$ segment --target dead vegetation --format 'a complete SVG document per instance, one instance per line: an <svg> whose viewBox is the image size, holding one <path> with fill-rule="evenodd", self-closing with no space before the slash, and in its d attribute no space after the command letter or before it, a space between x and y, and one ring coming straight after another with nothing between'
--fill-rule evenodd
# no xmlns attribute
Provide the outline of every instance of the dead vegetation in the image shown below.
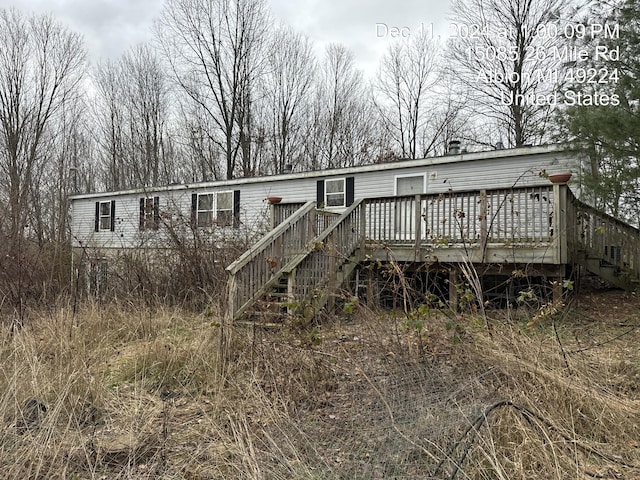
<svg viewBox="0 0 640 480"><path fill-rule="evenodd" d="M219 316L214 310L197 316L177 309L151 311L136 305L82 305L74 315L72 307L35 315L23 329L2 328L0 350L2 365L0 411L4 425L0 432L0 478L84 479L123 478L207 479L211 478L300 479L350 478L355 479L585 479L590 478L631 479L640 477L640 352L640 301L635 295L612 291L575 298L563 311L529 322L538 311L489 311L490 330L472 313L458 315L436 310L423 311L419 329L414 316L371 311L360 305L350 305L350 314L305 327L293 321L271 330L242 326L233 331L231 367L223 382L216 367Z"/></svg>

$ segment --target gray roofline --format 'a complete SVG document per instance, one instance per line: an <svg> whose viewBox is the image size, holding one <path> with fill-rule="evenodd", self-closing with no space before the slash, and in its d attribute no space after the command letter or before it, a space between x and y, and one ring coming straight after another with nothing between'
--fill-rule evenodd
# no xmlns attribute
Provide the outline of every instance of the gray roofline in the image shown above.
<svg viewBox="0 0 640 480"><path fill-rule="evenodd" d="M412 160L402 160L395 162L322 170L254 177L245 177L229 180L221 180L210 182L199 182L106 192L101 192L71 195L68 199L73 200L107 197L126 195L147 194L153 192L173 191L241 185L274 181L282 181L296 179L347 175L364 172L391 170L424 166L430 166L451 163L531 155L567 151L566 147L558 144L550 144L551 145L534 146L500 150L494 150Z"/></svg>

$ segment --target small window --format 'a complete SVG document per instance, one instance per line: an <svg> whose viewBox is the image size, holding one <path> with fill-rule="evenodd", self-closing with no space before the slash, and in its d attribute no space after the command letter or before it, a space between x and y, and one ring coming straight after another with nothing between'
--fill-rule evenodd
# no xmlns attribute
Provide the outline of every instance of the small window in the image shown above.
<svg viewBox="0 0 640 480"><path fill-rule="evenodd" d="M150 229L155 230L159 228L159 197L140 198L140 230L148 230Z"/></svg>
<svg viewBox="0 0 640 480"><path fill-rule="evenodd" d="M233 217L234 209L233 194L232 190L227 192L218 192L216 198L216 222L218 226L233 226Z"/></svg>
<svg viewBox="0 0 640 480"><path fill-rule="evenodd" d="M112 224L112 201L104 201L99 203L99 231L110 231Z"/></svg>
<svg viewBox="0 0 640 480"><path fill-rule="evenodd" d="M335 180L325 180L325 207L345 207L345 179L337 179Z"/></svg>

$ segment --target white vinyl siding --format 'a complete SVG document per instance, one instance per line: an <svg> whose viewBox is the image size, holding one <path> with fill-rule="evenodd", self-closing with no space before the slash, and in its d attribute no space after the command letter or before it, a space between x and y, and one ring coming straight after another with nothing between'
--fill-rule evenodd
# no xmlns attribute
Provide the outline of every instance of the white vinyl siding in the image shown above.
<svg viewBox="0 0 640 480"><path fill-rule="evenodd" d="M341 170L329 170L271 177L228 180L198 185L168 187L154 191L136 191L81 195L72 198L72 237L74 247L127 248L154 245L170 245L163 226L158 231L140 230L140 196L159 196L165 222L181 222L188 226L197 219L197 205L192 206L192 195L212 196L201 205L202 221L210 224L219 222L228 227L230 211L233 216L232 224L259 235L265 232L269 225L269 205L265 198L279 195L284 203L301 203L325 199L328 203L345 205L348 201L346 178L355 177L354 199L387 197L395 195L397 177L426 175L427 194L445 193L451 190L460 191L546 184L547 180L538 175L543 168L548 172L573 170L576 181L580 180L578 157L558 151L545 151L544 147L533 149L536 153L506 155L506 151L462 155L473 159L461 161L459 156L364 166ZM108 204L114 198L117 206L115 230L95 233L94 224L95 206L97 202ZM319 181L323 186L322 196L318 197Z"/></svg>

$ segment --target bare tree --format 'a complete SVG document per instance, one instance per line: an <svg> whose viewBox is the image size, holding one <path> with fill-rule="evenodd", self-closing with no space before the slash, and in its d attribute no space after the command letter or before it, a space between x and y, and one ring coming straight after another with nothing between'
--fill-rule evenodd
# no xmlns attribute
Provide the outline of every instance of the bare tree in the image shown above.
<svg viewBox="0 0 640 480"><path fill-rule="evenodd" d="M362 77L362 72L355 68L353 54L341 44L330 44L327 48L316 87L312 105L308 110L308 119L307 141L305 147L307 160L311 169L332 168L356 165L372 161L369 149L374 140L371 136L370 119L372 115L367 88Z"/></svg>
<svg viewBox="0 0 640 480"><path fill-rule="evenodd" d="M449 46L451 71L457 73L457 79L485 123L492 123L501 133L489 143L503 138L509 146L518 146L539 141L545 137L549 119L549 113L554 103L552 98L560 62L552 47L561 39L558 31L549 28L556 25L568 0L453 0L452 9L455 14L451 19L450 42Z"/></svg>
<svg viewBox="0 0 640 480"><path fill-rule="evenodd" d="M48 16L35 16L25 19L15 10L0 10L0 163L2 196L6 211L2 228L9 239L16 241L24 236L23 229L29 217L32 193L38 189L35 180L45 158L45 140L52 132L56 119L68 103L76 99L84 70L85 54L80 36L65 29Z"/></svg>
<svg viewBox="0 0 640 480"><path fill-rule="evenodd" d="M47 241L51 241L60 247L68 242L69 195L80 192L81 185L86 188L86 181L82 176L87 167L86 162L90 155L89 140L85 127L87 116L84 112L84 102L68 103L59 114L43 142L42 162L33 183L39 187L32 190L31 208L29 222L40 245Z"/></svg>
<svg viewBox="0 0 640 480"><path fill-rule="evenodd" d="M178 177L187 182L200 181L212 181L224 177L221 164L217 161L220 155L220 147L215 135L217 127L201 106L192 102L186 102L180 108L180 124L178 130L179 147L183 161L175 167L178 172Z"/></svg>
<svg viewBox="0 0 640 480"><path fill-rule="evenodd" d="M169 104L168 80L160 60L147 45L142 44L133 48L123 56L124 78L127 86L129 130L129 136L132 148L131 156L137 175L136 179L139 186L153 186L170 183L172 179L170 160L167 155Z"/></svg>
<svg viewBox="0 0 640 480"><path fill-rule="evenodd" d="M85 54L80 37L68 31L48 16L32 16L25 18L16 10L0 10L0 256L0 288L3 294L3 304L9 304L15 313L13 327L23 326L28 298L35 292L42 298L48 293L48 281L54 274L45 267L56 262L45 249L45 222L41 208L49 198L42 198L47 172L51 171L51 149L58 142L57 135L62 132L64 112L78 97L79 87L84 71ZM53 198L48 207L54 212L60 199Z"/></svg>
<svg viewBox="0 0 640 480"><path fill-rule="evenodd" d="M167 78L160 60L148 46L142 44L132 48L118 61L108 61L97 66L95 78L97 96L95 104L95 115L99 131L99 141L106 188L115 189L142 187L170 183L174 177L170 151L170 140L168 132L169 104L169 91Z"/></svg>
<svg viewBox="0 0 640 480"><path fill-rule="evenodd" d="M300 155L299 150L303 141L303 121L302 110L310 103L309 98L315 77L315 60L312 43L309 39L287 27L282 27L274 33L268 57L268 64L264 84L264 95L267 111L270 115L270 127L273 146L273 173L280 173L284 170L285 164L292 164L294 159Z"/></svg>
<svg viewBox="0 0 640 480"><path fill-rule="evenodd" d="M96 96L93 105L97 128L95 135L100 157L99 162L102 167L104 188L111 190L118 190L132 186L132 173L126 169L126 119L122 66L116 62L109 60L97 66L95 74Z"/></svg>
<svg viewBox="0 0 640 480"><path fill-rule="evenodd" d="M435 103L432 89L439 80L436 63L438 47L424 31L406 40L396 42L389 47L380 64L374 90L377 98L376 105L385 125L398 148L402 158L415 158L427 156L434 148L439 132L444 125L430 125L429 119L435 119L433 115ZM427 130L429 126L433 126L435 130L430 135ZM432 105L428 105L430 93ZM448 114L443 120L448 120Z"/></svg>
<svg viewBox="0 0 640 480"><path fill-rule="evenodd" d="M250 121L251 89L262 65L262 54L269 23L269 17L263 0L169 0L157 26L158 37L178 83L187 96L198 105L217 127L218 133L214 138L220 149L224 154L226 178L233 178L236 172L239 154L250 155Z"/></svg>

